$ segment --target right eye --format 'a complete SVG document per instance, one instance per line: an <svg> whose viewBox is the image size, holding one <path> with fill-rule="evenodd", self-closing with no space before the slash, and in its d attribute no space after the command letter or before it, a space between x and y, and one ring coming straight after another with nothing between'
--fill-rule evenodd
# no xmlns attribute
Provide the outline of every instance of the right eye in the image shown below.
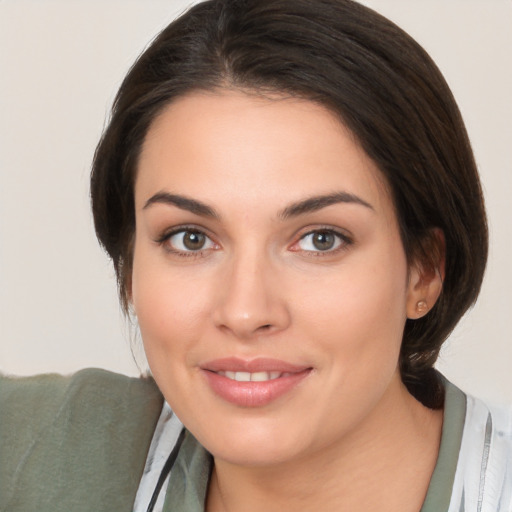
<svg viewBox="0 0 512 512"><path fill-rule="evenodd" d="M206 235L202 232L197 230L184 228L168 234L160 241L169 251L186 255L191 255L204 251L216 248L216 244Z"/></svg>

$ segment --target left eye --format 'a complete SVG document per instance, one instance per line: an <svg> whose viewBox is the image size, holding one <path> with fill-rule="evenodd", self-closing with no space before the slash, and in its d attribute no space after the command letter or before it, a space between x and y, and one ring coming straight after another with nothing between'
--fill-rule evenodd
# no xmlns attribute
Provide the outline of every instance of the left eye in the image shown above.
<svg viewBox="0 0 512 512"><path fill-rule="evenodd" d="M189 230L181 230L168 237L167 242L173 250L185 252L195 252L214 248L215 245L213 241L203 233L199 231Z"/></svg>
<svg viewBox="0 0 512 512"><path fill-rule="evenodd" d="M325 252L334 250L340 247L345 241L339 234L331 230L316 230L305 235L299 240L298 245L299 249L305 251Z"/></svg>

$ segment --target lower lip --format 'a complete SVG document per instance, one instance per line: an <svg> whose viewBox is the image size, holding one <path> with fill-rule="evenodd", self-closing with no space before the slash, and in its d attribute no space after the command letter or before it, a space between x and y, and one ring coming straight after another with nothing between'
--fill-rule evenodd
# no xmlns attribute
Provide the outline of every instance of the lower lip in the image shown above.
<svg viewBox="0 0 512 512"><path fill-rule="evenodd" d="M202 371L213 391L219 396L228 402L241 407L261 407L269 404L292 390L306 377L310 374L311 369L308 369L289 375L266 381L244 382L233 380L211 371L205 370Z"/></svg>

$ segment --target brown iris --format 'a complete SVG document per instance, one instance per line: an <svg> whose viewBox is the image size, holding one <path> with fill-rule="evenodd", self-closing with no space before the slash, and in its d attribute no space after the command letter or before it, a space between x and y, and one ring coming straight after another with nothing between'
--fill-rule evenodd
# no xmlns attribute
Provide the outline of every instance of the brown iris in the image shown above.
<svg viewBox="0 0 512 512"><path fill-rule="evenodd" d="M325 251L333 248L335 244L336 240L335 236L332 232L326 231L319 231L313 234L312 242L315 248L320 251Z"/></svg>
<svg viewBox="0 0 512 512"><path fill-rule="evenodd" d="M188 249L192 251L196 251L201 249L204 247L206 238L204 234L198 232L188 231L183 234L183 245Z"/></svg>

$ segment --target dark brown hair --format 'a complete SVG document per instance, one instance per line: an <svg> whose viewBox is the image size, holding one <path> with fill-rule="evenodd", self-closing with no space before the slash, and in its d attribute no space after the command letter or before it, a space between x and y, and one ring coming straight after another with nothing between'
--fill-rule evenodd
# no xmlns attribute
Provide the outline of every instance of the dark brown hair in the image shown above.
<svg viewBox="0 0 512 512"><path fill-rule="evenodd" d="M115 100L110 121L96 150L91 177L92 206L98 239L114 262L123 308L127 309L135 225L134 186L138 156L149 126L163 108L178 97L194 90L212 90L224 87L240 88L259 93L282 93L318 102L333 111L355 135L366 152L379 167L391 189L407 258L428 267L437 267L440 248L433 228L441 229L445 238L446 272L441 295L433 309L421 319L406 321L399 364L403 381L415 396L431 407L442 406L442 391L433 367L442 344L466 310L476 300L483 277L487 254L487 227L481 188L471 148L461 116L450 90L433 61L414 40L386 18L351 0L209 0L196 5L164 29L138 59L124 80Z"/></svg>

